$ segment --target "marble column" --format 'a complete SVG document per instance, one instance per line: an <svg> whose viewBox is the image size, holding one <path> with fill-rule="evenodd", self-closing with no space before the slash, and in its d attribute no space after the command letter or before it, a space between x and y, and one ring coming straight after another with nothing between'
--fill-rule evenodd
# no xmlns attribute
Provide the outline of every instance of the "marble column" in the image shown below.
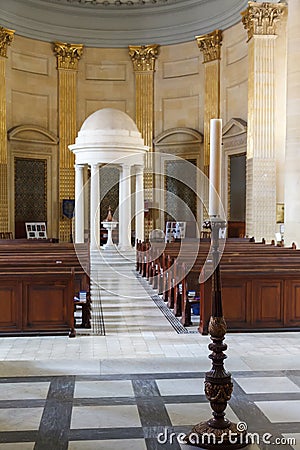
<svg viewBox="0 0 300 450"><path fill-rule="evenodd" d="M75 169L75 243L84 243L84 223L85 211L84 204L83 177L84 165L75 164Z"/></svg>
<svg viewBox="0 0 300 450"><path fill-rule="evenodd" d="M76 117L77 89L77 76L78 64L83 52L83 45L77 45L59 42L53 43L53 50L57 59L58 81L58 103L59 125L59 203L62 204L62 200L66 198L74 198L75 192L74 154L68 149L68 145L72 144L75 140L77 131ZM59 232L59 237L60 241L68 241L69 237L69 222L60 213Z"/></svg>
<svg viewBox="0 0 300 450"><path fill-rule="evenodd" d="M100 197L99 174L99 164L92 164L91 167L90 190L90 242L91 250L94 250L100 247Z"/></svg>
<svg viewBox="0 0 300 450"><path fill-rule="evenodd" d="M287 48L288 50L287 103L287 118L286 141L285 170L286 170L285 179L285 218L284 223L285 227L284 234L285 245L290 245L294 241L299 249L300 245L300 193L299 189L300 183L300 155L299 151L300 133L300 68L299 64L300 52L300 30L299 25L300 15L299 0L289 0L288 5L287 34L288 44Z"/></svg>
<svg viewBox="0 0 300 450"><path fill-rule="evenodd" d="M144 199L143 176L143 165L136 165L136 178L135 201L135 229L136 231L135 238L139 240L144 241Z"/></svg>
<svg viewBox="0 0 300 450"><path fill-rule="evenodd" d="M143 137L145 145L149 147L149 151L146 156L144 175L144 180L145 196L147 200L151 202L154 200L153 195L154 180L153 167L153 145L154 103L154 83L155 63L159 53L159 45L155 44L153 45L129 46L129 54L132 60L135 75L136 89L136 124ZM145 230L145 234L148 238L149 232L153 229L154 223L153 218L149 217L144 225Z"/></svg>
<svg viewBox="0 0 300 450"><path fill-rule="evenodd" d="M222 30L216 30L211 33L199 36L196 36L197 43L200 50L203 54L204 72L205 83L204 96L204 166L203 170L206 176L209 177L210 147L210 120L215 119L220 117L220 62L221 56L222 34ZM203 200L206 207L208 206L208 190L206 186L202 186L203 194ZM208 211L203 211L204 218L208 217Z"/></svg>
<svg viewBox="0 0 300 450"><path fill-rule="evenodd" d="M131 243L131 182L130 171L131 167L129 165L123 164L122 169L120 180L119 206L119 225L120 235L119 248L122 250L128 250L132 248Z"/></svg>
<svg viewBox="0 0 300 450"><path fill-rule="evenodd" d="M0 28L0 231L9 231L9 217L8 186L8 165L7 142L6 98L6 80L5 76L6 70L7 48L11 43L14 35L14 31L1 27Z"/></svg>
<svg viewBox="0 0 300 450"><path fill-rule="evenodd" d="M276 24L284 12L284 5L278 4L249 2L247 10L243 14L242 21L248 33L248 118L246 184L246 235L254 236L257 241L263 238L270 242L275 237L276 227L276 175L275 132L275 63L274 58L276 34Z"/></svg>

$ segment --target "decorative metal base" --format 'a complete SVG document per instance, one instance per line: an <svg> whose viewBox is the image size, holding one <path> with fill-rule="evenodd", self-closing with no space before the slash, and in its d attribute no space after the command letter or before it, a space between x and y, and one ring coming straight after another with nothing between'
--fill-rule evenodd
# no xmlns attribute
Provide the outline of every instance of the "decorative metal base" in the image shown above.
<svg viewBox="0 0 300 450"><path fill-rule="evenodd" d="M229 421L230 420L225 419L228 423L227 428L214 428L210 426L210 421L202 422L194 426L189 434L186 436L185 441L189 445L206 449L213 449L230 450L242 448L248 445L247 438L247 431L242 431L238 430L238 425Z"/></svg>

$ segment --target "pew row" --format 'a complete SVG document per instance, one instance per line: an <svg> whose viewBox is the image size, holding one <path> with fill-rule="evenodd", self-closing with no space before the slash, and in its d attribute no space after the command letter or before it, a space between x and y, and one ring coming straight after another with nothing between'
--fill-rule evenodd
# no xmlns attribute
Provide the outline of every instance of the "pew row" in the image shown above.
<svg viewBox="0 0 300 450"><path fill-rule="evenodd" d="M277 247L260 243L255 243L244 240L234 241L227 239L220 264L222 283L222 294L224 314L229 331L283 331L300 330L300 252L293 248ZM147 243L139 244L137 254L137 269L162 296L164 300L185 327L191 325L191 306L200 300L199 332L207 335L211 309L211 280L210 276L204 283L199 283L199 276L201 272L209 250L210 242L196 242L184 245L184 250L179 242L164 244L151 244ZM190 251L195 255L195 247L197 254L190 268L184 266L189 263ZM195 291L194 299L189 296L189 291Z"/></svg>
<svg viewBox="0 0 300 450"><path fill-rule="evenodd" d="M75 251L73 244L49 244L29 243L16 245L16 241L8 245L1 244L0 249L0 303L1 307L0 328L0 335L66 334L71 337L75 336L75 325L74 310L78 304L82 307L82 320L81 327L90 328L90 291L89 266L89 254L88 245L84 244ZM82 291L86 292L86 302L73 299Z"/></svg>

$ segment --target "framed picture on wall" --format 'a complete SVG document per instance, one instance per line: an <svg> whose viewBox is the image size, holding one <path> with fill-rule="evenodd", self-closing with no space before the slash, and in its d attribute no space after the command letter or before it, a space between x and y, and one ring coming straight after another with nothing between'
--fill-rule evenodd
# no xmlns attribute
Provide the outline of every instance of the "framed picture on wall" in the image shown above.
<svg viewBox="0 0 300 450"><path fill-rule="evenodd" d="M46 223L44 222L29 222L31 223L26 222L25 225L27 237L27 239L47 239L46 227Z"/></svg>

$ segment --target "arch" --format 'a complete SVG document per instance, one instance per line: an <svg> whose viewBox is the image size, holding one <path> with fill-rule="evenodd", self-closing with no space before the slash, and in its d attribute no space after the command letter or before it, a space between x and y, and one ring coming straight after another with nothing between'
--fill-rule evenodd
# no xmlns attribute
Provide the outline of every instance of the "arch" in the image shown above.
<svg viewBox="0 0 300 450"><path fill-rule="evenodd" d="M203 143L203 135L198 131L194 129L186 127L175 127L164 131L157 136L154 140L154 145L159 148L161 147L178 145L179 144L183 145L187 145Z"/></svg>
<svg viewBox="0 0 300 450"><path fill-rule="evenodd" d="M246 145L247 141L247 122L240 118L232 118L227 122L223 128L222 132L223 138L223 143L226 148L231 148Z"/></svg>
<svg viewBox="0 0 300 450"><path fill-rule="evenodd" d="M42 127L35 125L28 124L24 124L11 128L8 132L8 141L19 141L23 142L44 144L53 145L57 145L59 141L58 137L50 131Z"/></svg>
<svg viewBox="0 0 300 450"><path fill-rule="evenodd" d="M165 193L167 184L170 179L168 174L169 170L180 170L180 159L188 161L200 170L203 169L203 135L197 130L187 127L174 127L166 130L159 134L154 140L154 145L156 156L155 163L158 173L155 179L156 193L155 203L163 206L162 211L168 210L168 195ZM195 191L187 192L183 193L179 184L173 188L182 193L176 196L181 199L181 194L185 196L189 194L191 209L195 214L198 224L202 219L202 207L195 193L200 190L200 181L196 171L194 180L195 186ZM161 211L156 221L156 227L160 229L165 229L165 221L168 220ZM181 220L185 220L183 217Z"/></svg>

